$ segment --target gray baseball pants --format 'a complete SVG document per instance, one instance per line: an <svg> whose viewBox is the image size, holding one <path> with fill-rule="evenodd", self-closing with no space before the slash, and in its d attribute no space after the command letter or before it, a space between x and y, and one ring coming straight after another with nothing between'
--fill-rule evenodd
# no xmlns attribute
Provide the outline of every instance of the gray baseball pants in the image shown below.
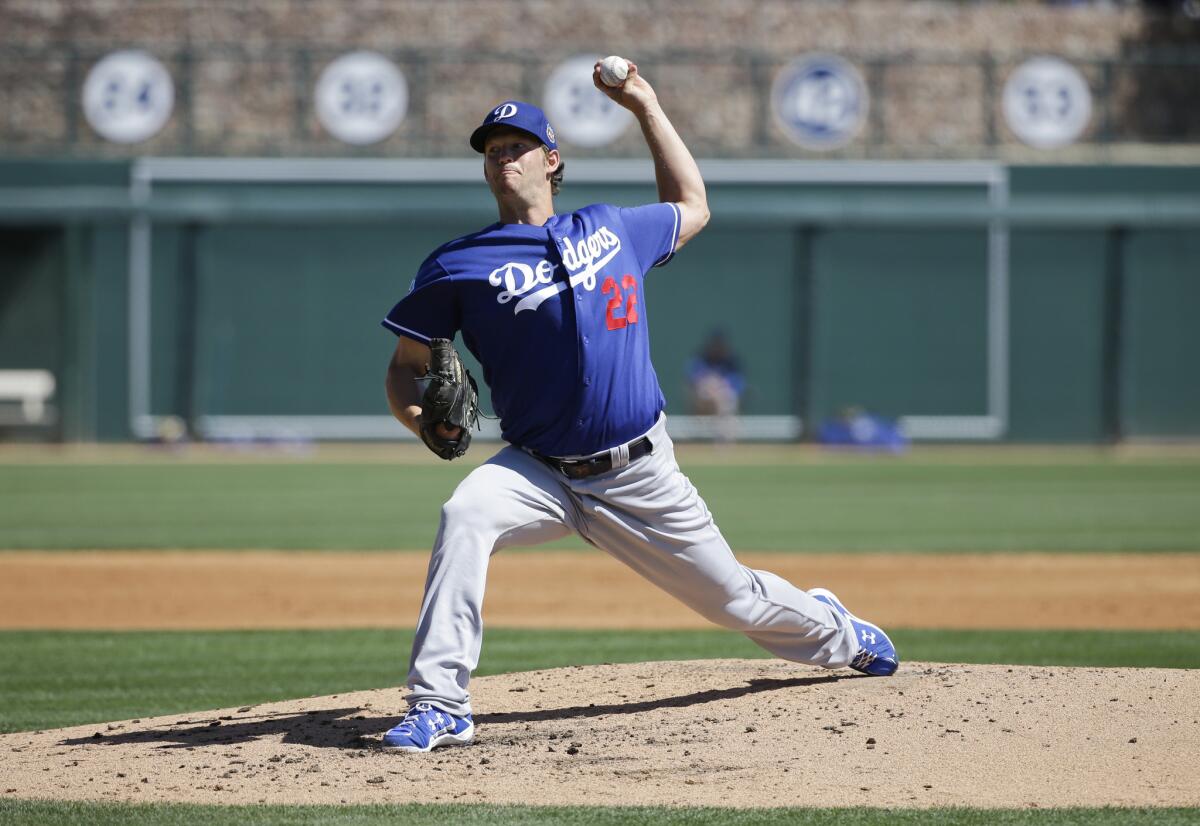
<svg viewBox="0 0 1200 826"><path fill-rule="evenodd" d="M784 659L831 668L846 667L858 650L856 636L848 621L839 613L774 574L740 565L696 490L678 467L663 416L647 434L653 452L619 469L581 480L572 480L521 449L509 445L466 477L444 507L430 563L410 664L408 702L429 702L455 715L470 713L469 678L478 663L483 636L482 607L490 555L506 547L535 545L568 535L573 531L719 626L742 632L761 647Z"/></svg>

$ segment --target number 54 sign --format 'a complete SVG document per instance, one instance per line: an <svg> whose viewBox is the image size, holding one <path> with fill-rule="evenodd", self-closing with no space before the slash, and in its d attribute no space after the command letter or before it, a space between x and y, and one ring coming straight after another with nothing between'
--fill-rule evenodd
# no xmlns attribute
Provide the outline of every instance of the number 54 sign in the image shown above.
<svg viewBox="0 0 1200 826"><path fill-rule="evenodd" d="M146 140L160 131L170 118L174 103L174 86L170 75L162 63L148 53L135 50L113 52L103 58L89 71L83 87L82 99L85 118L98 134L113 142L131 144Z"/></svg>

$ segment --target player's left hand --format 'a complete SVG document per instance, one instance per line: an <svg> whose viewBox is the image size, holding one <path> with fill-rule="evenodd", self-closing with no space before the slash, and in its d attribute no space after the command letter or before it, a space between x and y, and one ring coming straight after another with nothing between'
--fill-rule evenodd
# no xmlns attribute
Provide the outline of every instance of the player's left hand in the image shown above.
<svg viewBox="0 0 1200 826"><path fill-rule="evenodd" d="M440 422L435 425L437 436L448 441L458 440L462 436L463 428L449 425Z"/></svg>
<svg viewBox="0 0 1200 826"><path fill-rule="evenodd" d="M425 377L429 380L421 399L421 414L418 420L419 434L426 445L439 457L448 460L464 455L471 442L471 427L476 424L478 413L478 396L475 381L467 370L450 340L437 338L429 341L430 354Z"/></svg>
<svg viewBox="0 0 1200 826"><path fill-rule="evenodd" d="M641 76L635 63L630 60L628 75L620 87L610 87L602 82L600 72L601 62L597 61L594 66L593 75L593 82L596 88L618 104L637 115L657 104L657 96L650 84Z"/></svg>

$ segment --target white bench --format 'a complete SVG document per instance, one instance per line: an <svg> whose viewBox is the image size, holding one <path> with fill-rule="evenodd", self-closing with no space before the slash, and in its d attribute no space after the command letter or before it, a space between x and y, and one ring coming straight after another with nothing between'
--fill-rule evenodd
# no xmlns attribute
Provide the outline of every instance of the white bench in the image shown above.
<svg viewBox="0 0 1200 826"><path fill-rule="evenodd" d="M22 423L39 424L47 421L46 402L54 395L56 384L53 374L45 370L0 370L0 402L20 402Z"/></svg>

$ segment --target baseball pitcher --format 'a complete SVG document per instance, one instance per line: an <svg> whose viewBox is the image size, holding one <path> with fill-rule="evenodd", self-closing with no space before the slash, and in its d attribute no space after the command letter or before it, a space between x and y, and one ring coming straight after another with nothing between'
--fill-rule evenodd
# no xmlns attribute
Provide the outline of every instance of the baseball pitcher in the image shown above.
<svg viewBox="0 0 1200 826"><path fill-rule="evenodd" d="M481 650L483 601L489 558L504 547L536 545L574 532L722 627L737 630L780 658L831 668L850 667L871 675L888 676L899 666L895 648L881 629L854 616L826 589L801 590L774 574L747 568L736 560L701 497L677 466L664 418L665 401L650 359L649 321L642 284L652 268L664 265L710 220L705 187L696 163L664 112L652 87L630 62L618 86L605 85L597 62L592 80L600 90L636 116L655 164L659 202L631 208L600 204L558 214L553 203L565 171L553 128L539 108L521 101L506 101L493 108L470 137L470 146L483 155L483 176L497 203L499 221L438 248L423 262L408 292L382 322L399 337L385 383L393 415L445 460L466 452L478 409L475 387L451 343L457 334L480 362L507 446L467 476L444 506L432 554L410 662L408 715L384 736L384 748L415 752L471 741L474 731L468 684Z"/></svg>

